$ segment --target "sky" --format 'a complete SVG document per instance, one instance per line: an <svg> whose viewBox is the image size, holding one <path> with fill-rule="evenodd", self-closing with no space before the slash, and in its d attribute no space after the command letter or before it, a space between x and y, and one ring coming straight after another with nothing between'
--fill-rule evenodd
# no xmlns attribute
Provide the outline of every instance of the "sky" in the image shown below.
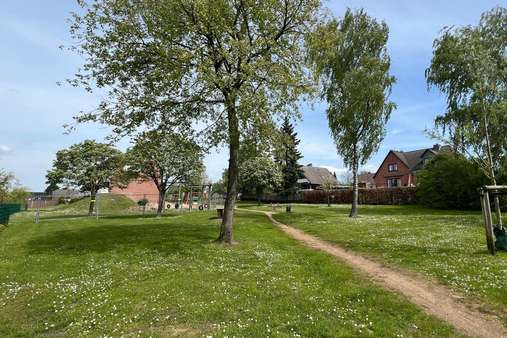
<svg viewBox="0 0 507 338"><path fill-rule="evenodd" d="M51 167L56 151L86 139L102 141L109 132L107 127L91 124L78 126L76 131L66 135L63 125L72 122L72 117L81 111L93 110L101 98L98 93L89 94L82 89L56 85L72 76L82 64L80 57L70 52L59 49L60 45L71 44L68 21L69 13L77 8L75 0L1 0L0 8L0 167L15 174L20 184L33 191L42 191L45 187L45 173ZM378 151L363 168L374 172L390 149L411 150L433 146L435 141L427 137L424 130L432 127L434 117L445 110L445 99L436 89L428 90L424 75L431 59L433 42L443 27L477 24L481 13L496 6L507 6L507 0L410 0L345 0L324 2L336 18L342 16L347 7L354 9L364 8L370 15L387 23L390 29L388 49L392 61L391 72L397 79L390 98L398 105L387 125L387 134ZM327 167L341 175L346 171L330 136L325 113L326 103L316 102L313 106L302 105L302 119L297 122L296 129L301 140L300 147L303 156L301 163ZM213 180L219 179L223 170L227 165L227 151L220 149L208 155L205 160L209 177ZM118 146L123 149L129 144L125 140Z"/></svg>

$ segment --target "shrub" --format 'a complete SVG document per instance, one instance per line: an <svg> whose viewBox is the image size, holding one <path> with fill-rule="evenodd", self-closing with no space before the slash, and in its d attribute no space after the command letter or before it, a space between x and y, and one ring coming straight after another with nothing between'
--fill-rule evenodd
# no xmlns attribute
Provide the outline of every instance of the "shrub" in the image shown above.
<svg viewBox="0 0 507 338"><path fill-rule="evenodd" d="M476 209L480 208L480 203L478 189L482 186L488 183L488 179L476 164L462 156L452 153L441 153L436 156L426 165L424 169L417 173L417 198L419 203L429 207L447 209Z"/></svg>
<svg viewBox="0 0 507 338"><path fill-rule="evenodd" d="M147 205L149 201L147 200L149 199L144 198L140 200L136 203L140 206L143 207Z"/></svg>

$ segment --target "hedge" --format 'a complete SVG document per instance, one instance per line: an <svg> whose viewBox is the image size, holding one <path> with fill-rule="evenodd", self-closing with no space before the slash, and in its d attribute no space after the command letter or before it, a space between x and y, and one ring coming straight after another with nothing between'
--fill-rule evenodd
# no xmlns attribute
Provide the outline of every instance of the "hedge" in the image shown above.
<svg viewBox="0 0 507 338"><path fill-rule="evenodd" d="M416 193L417 189L414 187L400 187L398 188L387 188L365 189L359 189L359 204L384 205L416 204ZM327 203L327 197L328 193L322 190L308 190L302 191L289 201L280 196L274 195L265 195L261 196L261 201L269 203L276 202L288 202L311 203L318 204ZM352 201L352 189L340 189L329 192L331 204L350 204ZM257 197L251 196L242 196L242 200L257 201Z"/></svg>

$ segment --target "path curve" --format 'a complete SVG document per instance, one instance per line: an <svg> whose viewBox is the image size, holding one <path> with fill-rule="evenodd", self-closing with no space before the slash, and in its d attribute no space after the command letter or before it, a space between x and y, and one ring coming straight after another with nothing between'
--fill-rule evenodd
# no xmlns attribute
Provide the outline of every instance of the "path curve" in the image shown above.
<svg viewBox="0 0 507 338"><path fill-rule="evenodd" d="M326 252L347 263L355 269L367 275L386 288L401 294L408 298L411 302L420 307L427 313L447 322L460 332L471 337L507 337L507 330L497 318L469 308L458 300L464 297L439 284L418 278L390 268L352 252L308 234L300 230L279 222L273 218L273 212L256 211L263 213L276 225L293 238L314 249Z"/></svg>

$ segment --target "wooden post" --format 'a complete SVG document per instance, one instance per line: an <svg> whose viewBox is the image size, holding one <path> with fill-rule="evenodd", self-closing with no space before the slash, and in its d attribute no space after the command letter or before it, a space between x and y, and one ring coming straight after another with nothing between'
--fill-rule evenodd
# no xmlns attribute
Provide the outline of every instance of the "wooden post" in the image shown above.
<svg viewBox="0 0 507 338"><path fill-rule="evenodd" d="M35 223L39 224L40 214L40 203L36 203L37 211L36 209ZM41 202L38 199L40 198L37 198L37 202Z"/></svg>
<svg viewBox="0 0 507 338"><path fill-rule="evenodd" d="M99 218L99 194L97 191L95 204L96 216L97 221Z"/></svg>
<svg viewBox="0 0 507 338"><path fill-rule="evenodd" d="M492 218L490 201L488 189L484 193L484 202L483 200L486 231L486 235L488 244L488 247L492 255L496 255L496 249L494 244L493 229Z"/></svg>
<svg viewBox="0 0 507 338"><path fill-rule="evenodd" d="M488 235L488 225L486 213L486 207L485 202L484 193L485 192L481 191L480 196L480 201L482 212L482 213L484 224L485 233L487 245L487 249L491 252L491 241L489 236Z"/></svg>

